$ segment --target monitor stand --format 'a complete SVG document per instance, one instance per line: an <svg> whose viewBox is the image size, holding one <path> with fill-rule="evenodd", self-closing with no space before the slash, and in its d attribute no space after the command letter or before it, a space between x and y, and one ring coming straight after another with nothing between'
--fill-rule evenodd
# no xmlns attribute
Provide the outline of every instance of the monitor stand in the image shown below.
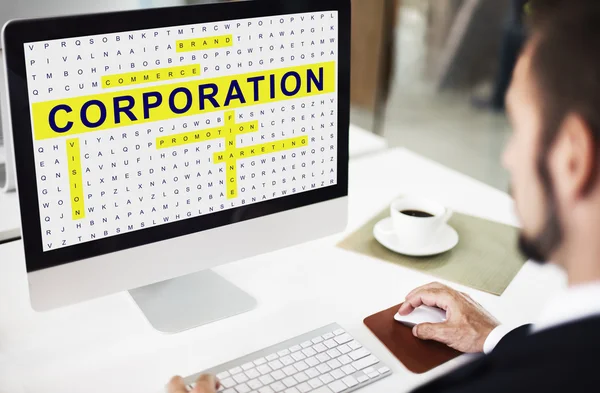
<svg viewBox="0 0 600 393"><path fill-rule="evenodd" d="M153 327L159 331L166 333L177 333L251 310L256 307L256 300L246 293L211 270L206 270L131 290L129 292L145 316Z"/></svg>

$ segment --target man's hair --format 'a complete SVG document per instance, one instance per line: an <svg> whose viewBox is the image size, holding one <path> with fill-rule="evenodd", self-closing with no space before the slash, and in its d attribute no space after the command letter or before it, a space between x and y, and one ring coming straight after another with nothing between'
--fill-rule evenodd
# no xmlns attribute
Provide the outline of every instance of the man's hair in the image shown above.
<svg viewBox="0 0 600 393"><path fill-rule="evenodd" d="M530 74L538 90L543 119L542 151L546 152L551 147L562 124L568 114L574 113L580 116L589 128L595 143L600 149L600 0L531 0L529 8L529 28L533 45Z"/></svg>

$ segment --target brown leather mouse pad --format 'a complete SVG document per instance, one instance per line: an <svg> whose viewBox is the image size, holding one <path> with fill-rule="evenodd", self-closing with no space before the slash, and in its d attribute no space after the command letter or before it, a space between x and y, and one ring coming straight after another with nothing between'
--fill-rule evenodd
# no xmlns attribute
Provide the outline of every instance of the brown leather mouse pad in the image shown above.
<svg viewBox="0 0 600 393"><path fill-rule="evenodd" d="M432 341L423 341L413 336L412 329L394 320L394 316L397 312L401 304L398 305L370 316L364 319L364 323L373 333L388 349L409 371L419 374L426 372L447 362L461 355L461 353L443 344Z"/></svg>

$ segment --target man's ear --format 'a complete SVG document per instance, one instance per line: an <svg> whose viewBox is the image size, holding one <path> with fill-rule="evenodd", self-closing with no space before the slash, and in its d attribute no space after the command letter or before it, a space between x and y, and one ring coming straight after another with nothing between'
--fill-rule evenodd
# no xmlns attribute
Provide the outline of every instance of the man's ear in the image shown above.
<svg viewBox="0 0 600 393"><path fill-rule="evenodd" d="M557 194L569 201L574 201L584 196L590 191L594 184L596 175L596 149L591 129L580 115L570 114L564 120L551 150L549 164Z"/></svg>

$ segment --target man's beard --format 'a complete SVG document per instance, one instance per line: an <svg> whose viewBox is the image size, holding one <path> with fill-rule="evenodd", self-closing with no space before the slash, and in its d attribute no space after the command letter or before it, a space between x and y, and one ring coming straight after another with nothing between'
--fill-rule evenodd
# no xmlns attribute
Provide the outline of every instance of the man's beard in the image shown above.
<svg viewBox="0 0 600 393"><path fill-rule="evenodd" d="M547 197L546 222L541 232L533 238L528 237L522 232L520 236L518 245L521 252L526 258L538 263L543 264L551 258L553 252L560 246L562 239L562 230L559 218L553 191L548 186L546 195Z"/></svg>

